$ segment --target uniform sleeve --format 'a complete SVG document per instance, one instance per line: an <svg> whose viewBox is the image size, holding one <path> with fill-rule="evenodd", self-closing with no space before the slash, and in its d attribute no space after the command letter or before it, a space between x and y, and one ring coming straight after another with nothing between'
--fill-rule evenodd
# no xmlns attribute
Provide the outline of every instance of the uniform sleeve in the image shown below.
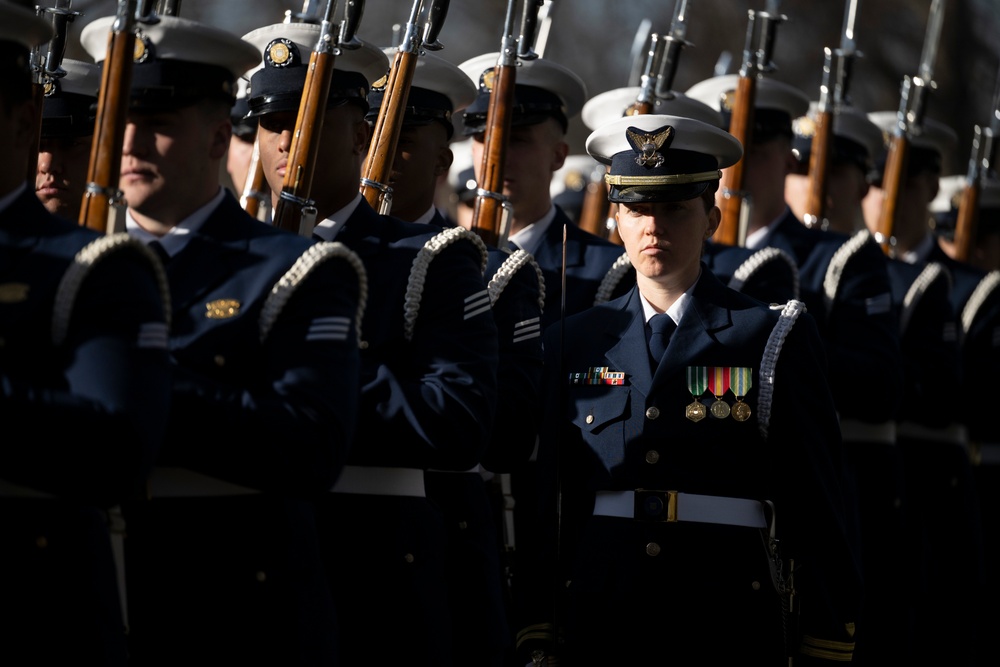
<svg viewBox="0 0 1000 667"><path fill-rule="evenodd" d="M166 310L162 290L148 259L126 248L99 260L84 277L73 300L64 340L54 351L59 377L47 377L44 368L33 378L2 376L3 397L0 412L10 434L22 434L31 447L0 447L0 468L5 479L63 497L71 497L109 507L134 492L145 478L158 451L169 408L170 369L167 348Z"/></svg>
<svg viewBox="0 0 1000 667"><path fill-rule="evenodd" d="M474 244L460 239L440 251L428 265L410 341L393 334L396 344L384 347L362 387L362 421L358 441L373 445L358 451L352 462L362 465L388 465L449 470L467 470L478 464L488 442L494 416L497 393L497 332L481 270L481 253ZM403 308L403 304L371 303L370 308Z"/></svg>
<svg viewBox="0 0 1000 667"><path fill-rule="evenodd" d="M788 618L798 630L791 651L798 654L795 664L828 664L851 661L862 596L861 572L856 557L859 550L848 518L854 515L853 499L846 490L844 465L838 422L826 381L823 347L812 318L804 314L798 318L782 344L774 372L774 388L768 434L769 449L774 457L771 466L777 476L774 521L784 573L790 573L794 593Z"/></svg>
<svg viewBox="0 0 1000 667"><path fill-rule="evenodd" d="M877 423L891 420L895 415L898 397L902 394L902 356L899 343L897 321L891 307L891 291L885 257L877 245L869 239L850 257L843 268L832 305L822 325L829 363L829 379L839 412L843 417ZM864 389L873 381L877 382L879 400L871 400L871 392Z"/></svg>
<svg viewBox="0 0 1000 667"><path fill-rule="evenodd" d="M161 464L183 466L256 489L303 493L328 491L347 457L356 426L360 365L357 324L361 282L365 272L344 258L330 257L316 266L298 285L275 317L251 369L231 369L225 382L178 366L173 387L173 410L168 436L169 447ZM200 446L211 441L212 447Z"/></svg>
<svg viewBox="0 0 1000 667"><path fill-rule="evenodd" d="M527 460L533 451L542 414L541 395L543 356L539 278L533 265L529 263L516 272L493 305L493 313L498 331L499 364L497 372L498 400L494 427L491 434L489 445L482 461L484 467L493 472L509 472L513 465Z"/></svg>

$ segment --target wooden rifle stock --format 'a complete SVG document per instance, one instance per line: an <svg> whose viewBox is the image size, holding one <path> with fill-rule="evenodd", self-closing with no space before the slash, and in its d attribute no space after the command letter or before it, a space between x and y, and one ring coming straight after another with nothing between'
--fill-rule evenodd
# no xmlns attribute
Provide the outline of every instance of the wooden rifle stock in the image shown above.
<svg viewBox="0 0 1000 667"><path fill-rule="evenodd" d="M389 73L384 96L374 128L369 151L362 171L361 192L372 208L387 215L391 208L391 190L387 187L398 144L408 98L417 62L418 54L400 50L395 55L393 64Z"/></svg>
<svg viewBox="0 0 1000 667"><path fill-rule="evenodd" d="M891 255L893 251L893 232L901 190L907 166L909 150L909 139L904 135L898 134L893 137L889 146L882 184L883 194L882 206L876 229L876 240L886 255Z"/></svg>
<svg viewBox="0 0 1000 667"><path fill-rule="evenodd" d="M296 233L311 233L311 230L301 230L302 215L312 205L309 200L318 152L321 133L334 67L334 54L315 50L312 53L290 148L288 162L280 196L273 215L273 226Z"/></svg>
<svg viewBox="0 0 1000 667"><path fill-rule="evenodd" d="M136 0L122 0L119 4L118 16L109 33L107 53L102 68L102 79L98 98L94 137L91 150L87 181L87 188L83 198L79 221L81 225L105 233L117 231L109 223L112 204L121 201L118 187L131 81L135 39L133 19L136 9Z"/></svg>
<svg viewBox="0 0 1000 667"><path fill-rule="evenodd" d="M953 258L962 262L968 262L971 256L978 225L979 201L981 186L978 178L967 183L961 195L958 208L954 240Z"/></svg>
<svg viewBox="0 0 1000 667"><path fill-rule="evenodd" d="M502 198L506 148L511 124L511 109L514 96L516 66L497 65L487 115L487 125L484 140L484 148L480 172L483 176L475 202L472 225L472 230L480 236L487 245L498 247L506 239L502 216L505 202Z"/></svg>
<svg viewBox="0 0 1000 667"><path fill-rule="evenodd" d="M815 119L815 128L810 150L807 197L803 222L808 226L812 227L822 222L825 216L830 150L833 133L833 113L828 110L817 112Z"/></svg>
<svg viewBox="0 0 1000 667"><path fill-rule="evenodd" d="M723 170L720 189L722 193L721 204L721 222L713 237L714 242L726 245L742 245L745 230L741 230L741 224L743 197L743 174L745 155L748 145L752 140L752 133L756 87L756 78L753 74L749 76L741 76L738 81L729 129L730 134L739 140L744 149L744 156L732 166Z"/></svg>

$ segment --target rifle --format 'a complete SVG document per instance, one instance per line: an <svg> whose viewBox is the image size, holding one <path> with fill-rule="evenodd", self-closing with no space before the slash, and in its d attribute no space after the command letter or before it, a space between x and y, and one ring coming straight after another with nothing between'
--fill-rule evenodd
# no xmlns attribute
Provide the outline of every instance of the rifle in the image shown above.
<svg viewBox="0 0 1000 667"><path fill-rule="evenodd" d="M728 131L746 147L753 141L752 132L757 80L764 74L776 70L771 58L777 27L788 17L778 14L779 0L768 0L765 11L748 10L748 25L742 63ZM723 171L721 186L721 223L714 236L716 242L727 245L744 245L749 217L746 193L742 190L745 155L737 163Z"/></svg>
<svg viewBox="0 0 1000 667"><path fill-rule="evenodd" d="M481 166L482 181L477 189L471 229L480 236L487 245L498 247L506 246L511 209L510 203L502 193L506 149L513 111L517 59L530 60L539 57L533 50L534 30L537 25L537 13L542 0L527 0L524 6L520 39L514 37L514 17L516 0L508 0L503 33L498 60L494 70L493 84L487 114L483 156Z"/></svg>
<svg viewBox="0 0 1000 667"><path fill-rule="evenodd" d="M660 61L658 73L656 80L655 95L662 98L672 95L672 88L679 62L680 53L683 48L691 44L686 39L687 10L688 0L677 0L669 32L665 38L665 49Z"/></svg>
<svg viewBox="0 0 1000 667"><path fill-rule="evenodd" d="M49 13L52 22L53 36L47 44L47 50L43 53L44 44L32 48L29 61L32 78L32 96L35 112L30 131L31 143L27 166L27 180L33 184L37 171L37 163L42 122L42 111L45 94L55 80L64 77L66 73L61 66L67 43L68 24L82 13L71 11L72 0L55 0L55 6L48 8L36 6L36 15L40 17Z"/></svg>
<svg viewBox="0 0 1000 667"><path fill-rule="evenodd" d="M97 112L86 186L79 219L80 224L92 229L110 234L124 230L124 218L118 215L126 206L118 186L131 80L135 40L134 26L138 22L152 24L159 20L149 11L149 0L118 0L115 18L109 31L108 45L102 69L102 80L98 95Z"/></svg>
<svg viewBox="0 0 1000 667"><path fill-rule="evenodd" d="M830 149L833 137L834 114L844 105L849 104L848 91L853 59L861 55L855 48L855 24L860 0L847 0L840 48L835 51L824 47L824 60L823 75L815 121L815 129L810 150L809 175L809 186L803 223L813 228L824 220ZM835 69L836 75L831 82L831 77Z"/></svg>
<svg viewBox="0 0 1000 667"><path fill-rule="evenodd" d="M1000 74L998 77L992 103L992 114L988 127L975 126L972 153L970 157L966 181L959 201L954 240L954 258L963 262L968 262L975 241L978 221L979 199L983 180L992 168L993 156L995 148L995 139L1000 129Z"/></svg>
<svg viewBox="0 0 1000 667"><path fill-rule="evenodd" d="M181 0L157 0L155 5L154 12L157 16L171 16L176 17L180 15Z"/></svg>
<svg viewBox="0 0 1000 667"><path fill-rule="evenodd" d="M306 236L311 235L317 213L314 202L309 198L319 149L319 142L330 89L335 57L343 49L357 48L361 43L355 35L363 13L364 0L346 0L345 17L339 24L339 35L334 34L331 19L337 0L328 0L320 24L320 36L311 56L294 130L285 177L273 217L273 224L279 228Z"/></svg>
<svg viewBox="0 0 1000 667"><path fill-rule="evenodd" d="M421 50L439 50L443 46L436 40L447 13L450 0L434 0L427 8L423 39L418 24L426 0L414 0L403 38L397 50L389 73L384 95L374 127L373 134L362 172L361 183L361 192L371 206L383 214L388 214L392 204L392 189L388 184L405 115L405 111L413 78Z"/></svg>
<svg viewBox="0 0 1000 667"><path fill-rule="evenodd" d="M895 128L889 145L883 180L883 204L877 224L875 239L887 255L893 255L895 242L893 231L900 194L907 167L911 136L919 133L924 116L927 91L934 88L933 70L943 19L943 0L931 0L931 8L917 77L904 76L901 88L901 99Z"/></svg>

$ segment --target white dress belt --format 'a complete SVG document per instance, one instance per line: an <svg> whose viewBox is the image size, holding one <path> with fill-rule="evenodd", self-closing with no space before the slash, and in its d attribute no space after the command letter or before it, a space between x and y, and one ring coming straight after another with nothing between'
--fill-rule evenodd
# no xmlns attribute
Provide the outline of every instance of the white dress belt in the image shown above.
<svg viewBox="0 0 1000 667"><path fill-rule="evenodd" d="M870 442L893 445L896 441L896 426L895 422L869 423L851 419L845 419L840 422L842 440L846 442Z"/></svg>
<svg viewBox="0 0 1000 667"><path fill-rule="evenodd" d="M426 497L424 475L425 471L421 469L393 467L359 466L348 465L343 470L339 478L330 491L336 493L394 496Z"/></svg>
<svg viewBox="0 0 1000 667"><path fill-rule="evenodd" d="M756 500L664 491L637 490L633 491L599 491L596 495L593 515L665 522L694 522L762 528L767 528L767 523L763 504Z"/></svg>
<svg viewBox="0 0 1000 667"><path fill-rule="evenodd" d="M188 469L179 467L167 467L155 466L147 482L149 498L211 497L236 496L258 494L258 490L233 483Z"/></svg>
<svg viewBox="0 0 1000 667"><path fill-rule="evenodd" d="M897 436L918 440L929 440L966 447L968 438L965 426L960 424L954 424L941 428L934 428L911 422L900 422L897 427Z"/></svg>

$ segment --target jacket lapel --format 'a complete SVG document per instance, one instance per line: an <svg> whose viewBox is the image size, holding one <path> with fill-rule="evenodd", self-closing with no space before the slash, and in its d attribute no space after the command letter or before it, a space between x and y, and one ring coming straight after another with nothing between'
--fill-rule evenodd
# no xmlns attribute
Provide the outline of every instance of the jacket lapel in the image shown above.
<svg viewBox="0 0 1000 667"><path fill-rule="evenodd" d="M652 384L652 377L645 334L645 321L637 287L633 287L623 309L627 316L622 318L608 318L609 326L604 332L605 336L614 341L606 355L608 360L613 368L623 371L636 389L644 395L648 395Z"/></svg>
<svg viewBox="0 0 1000 667"><path fill-rule="evenodd" d="M700 358L707 349L716 343L718 334L732 326L732 317L729 308L722 306L725 286L702 264L702 272L694 291L689 306L670 341L663 359L654 376L654 386L667 377L684 370L694 360Z"/></svg>

